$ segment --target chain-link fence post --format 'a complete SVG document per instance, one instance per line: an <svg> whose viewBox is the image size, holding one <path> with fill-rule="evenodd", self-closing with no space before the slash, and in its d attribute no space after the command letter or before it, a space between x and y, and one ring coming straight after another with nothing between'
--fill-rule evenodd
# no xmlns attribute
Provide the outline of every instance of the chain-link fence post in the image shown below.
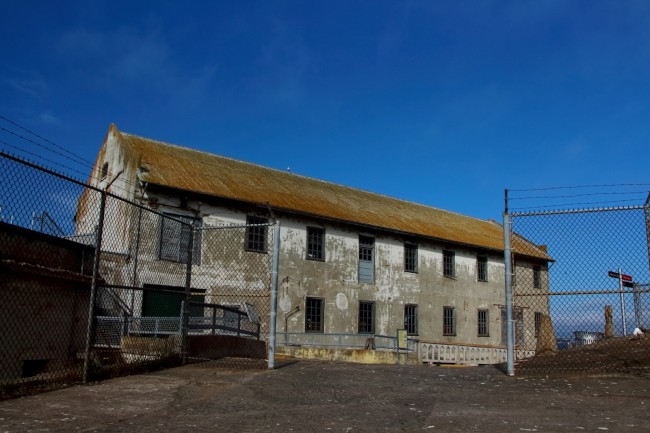
<svg viewBox="0 0 650 433"><path fill-rule="evenodd" d="M512 268L511 245L511 231L512 229L510 216L506 205L506 208L503 214L504 247L505 281L506 320L507 350L507 373L510 377L514 375L514 329L513 310L512 279L513 272ZM507 204L507 189L506 191L506 202Z"/></svg>
<svg viewBox="0 0 650 433"><path fill-rule="evenodd" d="M87 325L86 344L84 356L83 383L88 383L89 370L91 359L91 350L94 344L95 328L95 306L97 291L97 284L99 276L99 272L101 249L102 239L104 227L104 221L107 195L105 191L100 192L100 203L98 224L96 228L95 239L95 245L90 297L88 310Z"/></svg>
<svg viewBox="0 0 650 433"><path fill-rule="evenodd" d="M268 347L268 368L272 370L275 366L275 349L276 337L277 297L277 292L279 268L280 231L280 221L276 219L274 227L274 235L273 239L274 243L272 262L271 283L270 304L269 344Z"/></svg>
<svg viewBox="0 0 650 433"><path fill-rule="evenodd" d="M193 251L194 233L195 227L193 222L190 227L186 269L185 288L185 293L184 300L181 307L182 311L181 348L181 361L183 365L188 364L189 340L189 319L190 311L191 289L192 266L193 256Z"/></svg>

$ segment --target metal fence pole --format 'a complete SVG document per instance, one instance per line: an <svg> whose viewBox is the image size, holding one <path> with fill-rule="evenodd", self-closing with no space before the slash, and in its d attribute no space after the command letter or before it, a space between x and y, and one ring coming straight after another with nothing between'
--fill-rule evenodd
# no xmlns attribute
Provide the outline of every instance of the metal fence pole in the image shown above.
<svg viewBox="0 0 650 433"><path fill-rule="evenodd" d="M99 215L99 219L95 235L95 246L93 268L88 314L85 351L84 358L83 377L82 379L83 383L87 383L88 379L90 363L90 355L91 349L94 343L95 321L94 309L97 291L97 283L99 276L99 270L101 247L104 225L104 221L106 201L106 192L102 190L101 195Z"/></svg>
<svg viewBox="0 0 650 433"><path fill-rule="evenodd" d="M279 264L280 242L280 221L276 219L274 229L274 242L272 262L271 287L270 300L270 322L268 354L268 368L272 370L275 366L275 355L276 333L277 323L276 325L277 307L277 290L278 284Z"/></svg>
<svg viewBox="0 0 650 433"><path fill-rule="evenodd" d="M190 308L191 290L191 280L193 255L194 229L194 224L192 223L190 227L189 242L188 248L185 285L185 299L182 308L181 353L181 361L184 366L188 361L188 355L189 343L188 332Z"/></svg>
<svg viewBox="0 0 650 433"><path fill-rule="evenodd" d="M511 218L506 209L503 214L504 248L505 280L506 315L507 347L507 374L514 377L514 332L513 309L512 276L511 237Z"/></svg>

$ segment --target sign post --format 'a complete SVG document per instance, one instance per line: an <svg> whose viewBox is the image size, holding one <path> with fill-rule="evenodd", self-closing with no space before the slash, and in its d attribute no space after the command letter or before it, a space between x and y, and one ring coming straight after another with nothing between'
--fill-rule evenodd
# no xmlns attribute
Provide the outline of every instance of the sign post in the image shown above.
<svg viewBox="0 0 650 433"><path fill-rule="evenodd" d="M619 292L622 316L623 336L627 335L627 327L625 303L624 292L624 287L630 287L634 288L633 277L630 275L623 274L621 269L619 266L618 272L608 271L608 276L613 278L617 278L619 283Z"/></svg>

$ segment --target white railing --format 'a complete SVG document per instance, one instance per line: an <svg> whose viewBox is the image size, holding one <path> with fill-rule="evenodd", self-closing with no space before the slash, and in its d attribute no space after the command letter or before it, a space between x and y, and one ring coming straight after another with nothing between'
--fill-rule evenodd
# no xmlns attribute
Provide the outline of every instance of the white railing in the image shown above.
<svg viewBox="0 0 650 433"><path fill-rule="evenodd" d="M431 343L421 342L419 348L421 361L424 363L437 364L448 364L479 365L505 363L507 359L506 348L463 345L459 344ZM518 349L515 356L518 360L530 357L535 354L535 350L526 350Z"/></svg>

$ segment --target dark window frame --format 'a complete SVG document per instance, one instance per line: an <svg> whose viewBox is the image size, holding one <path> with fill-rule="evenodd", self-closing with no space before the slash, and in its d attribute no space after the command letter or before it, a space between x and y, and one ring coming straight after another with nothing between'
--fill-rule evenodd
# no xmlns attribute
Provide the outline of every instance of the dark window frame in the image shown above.
<svg viewBox="0 0 650 433"><path fill-rule="evenodd" d="M375 239L373 236L365 235L359 235L359 258L358 281L361 283L374 283L375 279ZM372 267L372 275L368 278L363 278L361 273L362 263L370 263Z"/></svg>
<svg viewBox="0 0 650 433"><path fill-rule="evenodd" d="M477 316L477 323L478 327L477 332L478 337L489 337L489 309L478 309Z"/></svg>
<svg viewBox="0 0 650 433"><path fill-rule="evenodd" d="M534 315L534 334L535 338L539 338L541 327L543 313L539 312L535 312Z"/></svg>
<svg viewBox="0 0 650 433"><path fill-rule="evenodd" d="M445 249L443 252L443 276L453 278L455 277L455 251Z"/></svg>
<svg viewBox="0 0 650 433"><path fill-rule="evenodd" d="M374 334L375 330L375 302L369 301L359 301L358 324L358 334Z"/></svg>
<svg viewBox="0 0 650 433"><path fill-rule="evenodd" d="M482 282L488 282L488 260L487 255L479 254L477 257L477 281Z"/></svg>
<svg viewBox="0 0 650 433"><path fill-rule="evenodd" d="M263 253L267 253L268 249L268 219L261 217L248 215L246 219L245 250L249 252Z"/></svg>
<svg viewBox="0 0 650 433"><path fill-rule="evenodd" d="M324 333L324 301L322 298L312 297L307 297L305 303L305 332L314 333Z"/></svg>
<svg viewBox="0 0 650 433"><path fill-rule="evenodd" d="M110 163L106 162L102 165L100 177L100 180L104 180L106 179L108 175L109 164Z"/></svg>
<svg viewBox="0 0 650 433"><path fill-rule="evenodd" d="M404 272L417 273L418 271L418 245L414 243L410 242L404 242Z"/></svg>
<svg viewBox="0 0 650 433"><path fill-rule="evenodd" d="M542 288L541 287L541 266L537 265L533 265L533 288L538 289Z"/></svg>
<svg viewBox="0 0 650 433"><path fill-rule="evenodd" d="M193 247L192 252L192 265L201 265L201 247L202 235L201 237L202 218L182 215L166 212L162 212L159 234L158 259L168 261L179 263L187 263L187 257L189 250L187 247L189 243L189 233L193 230L194 236L192 240Z"/></svg>
<svg viewBox="0 0 650 433"><path fill-rule="evenodd" d="M418 304L404 304L404 327L407 331L407 335L418 335Z"/></svg>
<svg viewBox="0 0 650 433"><path fill-rule="evenodd" d="M325 229L317 227L307 226L307 243L306 260L325 261Z"/></svg>
<svg viewBox="0 0 650 433"><path fill-rule="evenodd" d="M443 306L443 336L456 336L456 324L455 311L455 307L451 306Z"/></svg>

